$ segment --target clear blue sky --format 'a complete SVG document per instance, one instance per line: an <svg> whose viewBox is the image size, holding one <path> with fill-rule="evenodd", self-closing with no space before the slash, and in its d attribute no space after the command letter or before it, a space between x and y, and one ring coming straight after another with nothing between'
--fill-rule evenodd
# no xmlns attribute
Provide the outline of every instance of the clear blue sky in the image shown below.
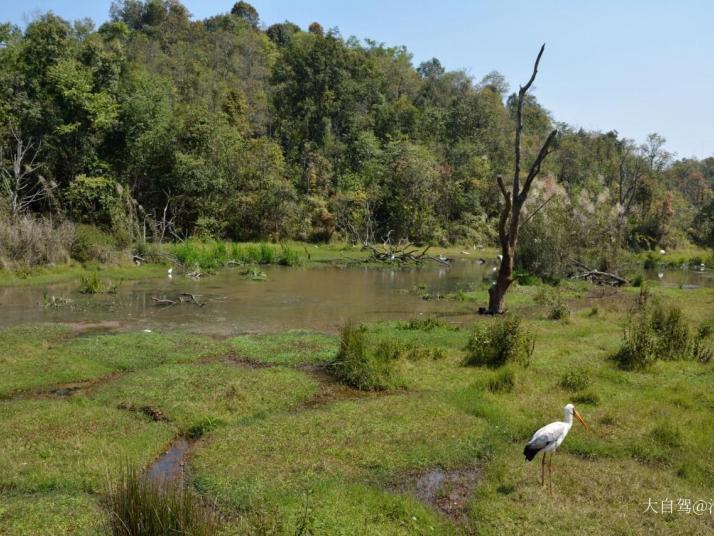
<svg viewBox="0 0 714 536"><path fill-rule="evenodd" d="M405 45L413 53L415 63L437 56L448 69L462 68L477 79L493 69L501 71L514 89L528 77L534 55L542 41L548 44L534 92L559 121L591 129L616 130L641 142L648 133L657 131L668 139L667 148L681 156L714 156L714 109L709 98L714 82L714 0L588 0L437 0L362 0L349 2L340 0L252 0L265 25L288 19L304 28L312 21L319 21L325 28L338 27L344 36L368 37L390 45ZM49 10L69 20L88 16L98 23L107 19L110 0L0 0L0 19L23 25L37 14ZM183 0L196 19L230 10L234 0Z"/></svg>

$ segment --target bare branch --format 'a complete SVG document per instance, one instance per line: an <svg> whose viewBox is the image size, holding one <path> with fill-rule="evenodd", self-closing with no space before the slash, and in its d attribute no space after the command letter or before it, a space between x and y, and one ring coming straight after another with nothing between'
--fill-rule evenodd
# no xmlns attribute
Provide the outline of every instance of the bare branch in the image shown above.
<svg viewBox="0 0 714 536"><path fill-rule="evenodd" d="M533 181L540 172L542 163L553 150L552 148L558 132L556 129L551 132L541 148L538 155L534 161L525 182L522 190L518 196L519 204L525 202L530 188Z"/></svg>
<svg viewBox="0 0 714 536"><path fill-rule="evenodd" d="M520 226L521 228L527 224L537 213L547 205L550 201L556 197L556 194L553 194L540 204L534 211L529 214L525 220L521 222Z"/></svg>
<svg viewBox="0 0 714 536"><path fill-rule="evenodd" d="M515 207L519 194L520 188L521 156L521 134L523 127L523 110L526 93L530 88L536 77L539 64L545 48L545 44L543 44L536 58L531 76L527 83L519 89L516 123L515 142L515 159L514 174L512 194L512 203Z"/></svg>

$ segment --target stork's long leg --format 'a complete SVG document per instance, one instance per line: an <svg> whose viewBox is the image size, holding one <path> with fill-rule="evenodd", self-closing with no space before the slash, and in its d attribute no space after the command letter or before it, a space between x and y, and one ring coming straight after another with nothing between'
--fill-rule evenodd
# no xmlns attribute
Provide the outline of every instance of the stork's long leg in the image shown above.
<svg viewBox="0 0 714 536"><path fill-rule="evenodd" d="M545 484L544 478L545 472L545 465L547 453L544 450L542 457L542 463L541 480L541 484L544 488Z"/></svg>
<svg viewBox="0 0 714 536"><path fill-rule="evenodd" d="M549 488L551 495L552 493L552 461L553 453L551 453L549 460L548 466L549 480Z"/></svg>

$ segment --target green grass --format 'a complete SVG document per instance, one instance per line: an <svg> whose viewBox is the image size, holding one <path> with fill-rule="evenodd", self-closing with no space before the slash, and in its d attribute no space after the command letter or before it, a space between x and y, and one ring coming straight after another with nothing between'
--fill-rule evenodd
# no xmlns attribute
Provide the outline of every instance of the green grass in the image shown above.
<svg viewBox="0 0 714 536"><path fill-rule="evenodd" d="M118 409L99 406L81 398L67 400L17 400L0 402L4 433L0 437L0 489L6 488L18 492L44 492L56 490L66 492L97 492L101 490L107 474L116 472L122 459L142 464L160 452L175 434L167 425Z"/></svg>
<svg viewBox="0 0 714 536"><path fill-rule="evenodd" d="M591 298L589 286L564 284L560 294L571 310L569 324L547 320L547 308L536 304L539 287L515 287L507 300L536 340L530 366L497 368L462 366L471 325L458 329L436 321L384 322L368 326L365 342L371 349L383 343L414 350L398 358L403 389L366 394L338 384L316 371L336 355L338 336L309 332L243 336L223 341L185 334L137 333L74 336L66 327L24 326L0 331L0 392L6 398L0 402L0 530L12 534L91 534L102 527L101 490L125 459L141 467L150 463L177 434L200 435L189 458L190 489L215 505L225 521L219 534L294 534L302 526L312 534L348 535L499 534L704 534L711 531L712 516L644 514L647 501L683 498L711 500L714 450L714 364L688 360L656 360L647 370L620 370L609 357L621 346L628 311L640 289L624 288L613 298ZM447 470L477 466L479 482L466 492L465 518L457 523L415 498L409 483L413 475L437 468ZM574 402L591 427L587 432L577 422L554 458L553 498L540 489L538 462L524 463L522 446L539 426L561 418L564 404ZM686 290L653 285L650 293L665 304L678 304L691 327L712 316L714 289ZM62 383L102 380L69 399L42 394ZM140 411L125 411L119 406L159 408L170 420L155 422ZM473 316L474 324L493 320Z"/></svg>
<svg viewBox="0 0 714 536"><path fill-rule="evenodd" d="M21 391L50 389L64 383L75 382L91 382L118 372L142 369L167 363L187 362L221 351L219 343L208 338L175 333L164 334L160 333L131 332L123 334L73 338L61 337L68 334L66 328L26 327L22 326L0 330L0 362L5 373L0 376L0 398L11 396Z"/></svg>
<svg viewBox="0 0 714 536"><path fill-rule="evenodd" d="M177 364L163 365L127 374L103 386L91 398L107 406L148 407L160 409L182 435L198 436L217 427L238 423L246 419L293 407L315 393L317 388L315 380L296 371L282 367L253 369L237 366L231 363L208 363L204 364Z"/></svg>
<svg viewBox="0 0 714 536"><path fill-rule="evenodd" d="M47 493L39 492L35 493L9 492L0 492L0 531L3 535L24 536L71 535L84 536L99 536L104 517L96 497L90 494L61 492Z"/></svg>
<svg viewBox="0 0 714 536"><path fill-rule="evenodd" d="M338 350L338 342L337 337L323 333L310 331L288 331L283 333L239 336L228 340L228 344L235 350L237 357L256 362L288 365L325 363L332 359Z"/></svg>

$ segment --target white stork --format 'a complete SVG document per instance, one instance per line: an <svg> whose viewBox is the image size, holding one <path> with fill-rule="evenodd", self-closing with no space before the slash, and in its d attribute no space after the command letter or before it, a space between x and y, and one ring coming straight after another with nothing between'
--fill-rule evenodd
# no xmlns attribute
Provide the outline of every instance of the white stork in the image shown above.
<svg viewBox="0 0 714 536"><path fill-rule="evenodd" d="M553 422L541 428L535 432L531 439L525 447L523 452L527 461L531 461L539 452L543 451L542 462L541 481L541 485L545 486L544 476L545 474L545 460L547 453L550 453L550 458L548 462L549 486L552 493L552 457L557 448L561 445L571 428L573 423L573 416L579 420L586 429L588 429L587 425L582 417L575 408L574 405L569 403L564 407L564 422Z"/></svg>

